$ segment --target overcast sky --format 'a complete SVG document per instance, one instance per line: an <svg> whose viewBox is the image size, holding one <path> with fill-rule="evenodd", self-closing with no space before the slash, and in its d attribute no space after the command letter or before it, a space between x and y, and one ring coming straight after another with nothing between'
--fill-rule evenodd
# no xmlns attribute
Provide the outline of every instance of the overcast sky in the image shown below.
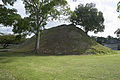
<svg viewBox="0 0 120 80"><path fill-rule="evenodd" d="M104 25L105 23L105 31L101 33L95 34L94 34L90 32L89 35L100 36L107 37L109 35L116 37L115 33L114 35L115 29L116 31L119 27L120 29L120 19L118 19L119 12L118 14L116 11L117 4L120 0L77 0L77 2L73 2L73 0L67 0L71 8L71 10L74 10L76 6L80 3L84 4L88 3L92 3L91 2L96 4L96 6L98 9L98 10L103 12L105 20ZM20 13L22 17L26 16L25 13L24 6L21 1L22 0L18 0L18 2L16 2L14 6L18 11L19 15ZM53 21L49 22L47 26L45 27L48 28L52 27L62 24L66 24L62 22L51 22ZM7 33L11 32L11 28L6 28L8 29L2 28L0 28L0 32L7 32ZM2 4L2 1L0 0L0 4Z"/></svg>

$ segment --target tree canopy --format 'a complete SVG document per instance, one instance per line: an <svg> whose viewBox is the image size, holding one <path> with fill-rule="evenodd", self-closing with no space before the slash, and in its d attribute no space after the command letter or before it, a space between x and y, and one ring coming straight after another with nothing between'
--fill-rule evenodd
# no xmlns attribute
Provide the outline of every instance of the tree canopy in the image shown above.
<svg viewBox="0 0 120 80"><path fill-rule="evenodd" d="M0 24L4 25L5 26L11 26L16 23L16 20L20 18L22 17L18 14L17 15L17 10L15 9L11 9L7 8L3 5L0 4Z"/></svg>
<svg viewBox="0 0 120 80"><path fill-rule="evenodd" d="M87 34L88 32L89 31L94 31L94 33L101 32L105 29L104 23L104 19L103 14L100 10L99 12L97 8L96 8L94 3L87 3L86 5L80 4L78 6L74 11L76 13L73 15L71 15L70 20L72 23L72 24L77 25L83 26L82 27Z"/></svg>
<svg viewBox="0 0 120 80"><path fill-rule="evenodd" d="M13 6L14 2L18 0L2 0L2 1L5 5L9 4Z"/></svg>

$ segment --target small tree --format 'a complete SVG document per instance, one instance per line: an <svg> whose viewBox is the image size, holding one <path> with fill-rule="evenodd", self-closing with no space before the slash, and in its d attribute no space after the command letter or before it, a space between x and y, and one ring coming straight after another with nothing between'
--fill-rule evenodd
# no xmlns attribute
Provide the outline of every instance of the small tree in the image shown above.
<svg viewBox="0 0 120 80"><path fill-rule="evenodd" d="M76 11L74 11L76 15L71 15L70 20L72 23L72 24L77 25L78 25L82 26L86 34L87 33L89 32L87 31L94 31L94 33L101 32L103 31L105 27L104 28L103 22L104 24L104 19L103 14L100 10L99 12L97 8L95 8L95 4L91 3L89 4L88 2L86 5L80 4L78 6L75 10Z"/></svg>
<svg viewBox="0 0 120 80"><path fill-rule="evenodd" d="M14 44L20 41L20 39L17 39L15 35L10 34L8 35L0 35L0 43L3 48L7 48L10 44Z"/></svg>

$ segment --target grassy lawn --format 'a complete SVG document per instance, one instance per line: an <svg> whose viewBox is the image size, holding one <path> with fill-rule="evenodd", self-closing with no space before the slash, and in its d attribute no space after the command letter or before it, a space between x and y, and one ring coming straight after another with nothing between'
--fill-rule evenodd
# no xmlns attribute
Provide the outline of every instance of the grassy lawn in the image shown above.
<svg viewBox="0 0 120 80"><path fill-rule="evenodd" d="M80 55L68 56L37 56L27 55L20 53L5 53L1 52L0 55L0 80L120 80L120 54L108 55L103 55L99 56L95 55L86 55L78 56Z"/></svg>

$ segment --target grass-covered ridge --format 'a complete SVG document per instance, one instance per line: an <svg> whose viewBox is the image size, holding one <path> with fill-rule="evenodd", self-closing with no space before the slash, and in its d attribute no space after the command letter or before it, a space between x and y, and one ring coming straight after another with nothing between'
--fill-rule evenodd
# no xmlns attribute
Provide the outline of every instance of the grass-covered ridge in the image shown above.
<svg viewBox="0 0 120 80"><path fill-rule="evenodd" d="M0 51L0 80L120 80L120 59L120 54L108 55L96 56L98 55L86 55L78 56L80 55L68 56L36 56L23 53L1 53Z"/></svg>
<svg viewBox="0 0 120 80"><path fill-rule="evenodd" d="M104 53L108 53L112 52L112 50L108 48L104 47L101 45L92 40L85 32L84 34L84 31L77 27L73 25L62 25L60 26L54 27L43 31L43 34L40 41L40 50L39 48L40 54L45 54L60 55L58 54L68 55L85 54L89 54ZM33 36L33 37L20 46L18 47L17 51L21 51L22 52L26 51L30 51L34 50L35 44L35 36Z"/></svg>

